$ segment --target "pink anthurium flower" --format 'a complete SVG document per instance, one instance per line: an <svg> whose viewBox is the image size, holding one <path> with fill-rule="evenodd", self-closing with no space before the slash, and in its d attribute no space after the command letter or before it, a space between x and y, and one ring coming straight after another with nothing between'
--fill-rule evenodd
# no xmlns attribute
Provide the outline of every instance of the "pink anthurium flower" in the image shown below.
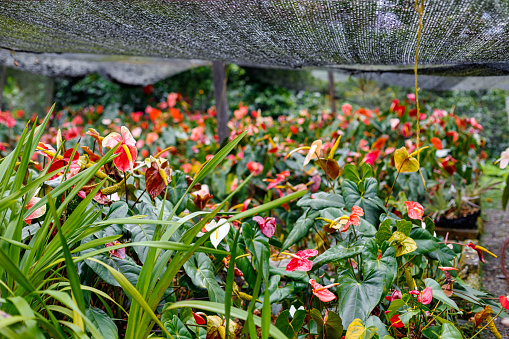
<svg viewBox="0 0 509 339"><path fill-rule="evenodd" d="M115 154L119 154L113 161L115 165L120 171L125 172L130 169L132 172L137 154L136 142L130 131L125 126L121 126L121 134L114 132L111 133L103 139L102 144L104 147L113 148L120 144L122 145L115 151Z"/></svg>
<svg viewBox="0 0 509 339"><path fill-rule="evenodd" d="M422 219L424 215L424 210L423 206L416 202L410 201L405 201L405 206L406 204L408 216L412 219L417 219L422 220Z"/></svg>
<svg viewBox="0 0 509 339"><path fill-rule="evenodd" d="M318 255L318 251L313 249L303 250L299 251L295 254L288 253L283 251L282 254L287 254L293 257L286 267L286 271L303 271L307 272L311 270L313 265L312 261L307 259Z"/></svg>
<svg viewBox="0 0 509 339"><path fill-rule="evenodd" d="M31 220L34 219L38 218L42 216L46 213L46 205L44 205L37 209L33 212L26 218L24 220L27 224L31 224ZM33 196L26 205L25 207L27 211L32 208L35 204L41 200L41 198L35 196L38 194L39 190L40 189L38 189Z"/></svg>
<svg viewBox="0 0 509 339"><path fill-rule="evenodd" d="M430 304L433 298L433 291L431 287L426 287L422 292L415 290L409 291L409 294L416 295L417 295L417 300L424 305Z"/></svg>
<svg viewBox="0 0 509 339"><path fill-rule="evenodd" d="M125 248L120 248L118 249L110 250L109 252L111 255L116 257L120 259L125 259L126 255ZM113 241L115 242L110 242L105 244L106 247L109 247L122 244L118 241Z"/></svg>
<svg viewBox="0 0 509 339"><path fill-rule="evenodd" d="M392 294L389 296L387 296L384 298L390 302L394 301L392 300L401 299L402 297L402 292L398 290L394 290Z"/></svg>
<svg viewBox="0 0 509 339"><path fill-rule="evenodd" d="M261 163L253 161L249 161L246 165L246 166L250 172L254 174L254 176L256 176L262 173L264 168L264 167Z"/></svg>
<svg viewBox="0 0 509 339"><path fill-rule="evenodd" d="M313 290L313 294L319 298L322 302L328 302L336 299L336 297L332 292L327 289L340 284L337 283L326 286L325 287L316 282L314 279L310 279L309 282L311 285Z"/></svg>
<svg viewBox="0 0 509 339"><path fill-rule="evenodd" d="M254 219L252 220L256 221L259 225L262 233L269 238L271 238L274 234L276 230L276 222L274 217L267 217L263 218L259 216L256 216L252 218Z"/></svg>

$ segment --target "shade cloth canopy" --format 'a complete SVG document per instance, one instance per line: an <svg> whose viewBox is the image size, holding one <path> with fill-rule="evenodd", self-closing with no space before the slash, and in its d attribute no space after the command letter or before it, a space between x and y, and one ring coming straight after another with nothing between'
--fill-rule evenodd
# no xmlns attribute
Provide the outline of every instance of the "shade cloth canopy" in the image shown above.
<svg viewBox="0 0 509 339"><path fill-rule="evenodd" d="M291 68L315 67L333 69L357 75L391 73L412 74L417 41L418 17L413 0L212 0L208 1L186 0L171 1L119 0L104 1L82 0L51 0L47 1L0 1L0 62L11 66L18 57L26 69L50 75L72 76L93 70L93 63L102 63L102 70L110 69L119 82L145 84L168 76L169 69L164 70L164 63L175 63L175 59L191 60L187 66L183 60L176 61L183 68L198 65L197 60L219 60L249 66ZM419 56L420 74L431 76L466 77L509 76L509 2L501 0L425 0L422 35ZM120 61L131 72L131 76L120 76L122 67L113 73L113 61ZM152 68L152 74L145 79L140 76ZM116 60L110 56L123 56ZM81 67L81 73L74 67Z"/></svg>

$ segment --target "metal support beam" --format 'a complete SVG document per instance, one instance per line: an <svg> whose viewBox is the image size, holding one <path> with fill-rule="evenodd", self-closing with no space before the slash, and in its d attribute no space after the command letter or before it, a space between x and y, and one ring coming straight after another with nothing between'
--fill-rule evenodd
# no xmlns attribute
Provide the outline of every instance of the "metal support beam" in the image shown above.
<svg viewBox="0 0 509 339"><path fill-rule="evenodd" d="M219 143L220 145L229 134L229 130L227 126L227 123L229 119L228 106L226 92L226 81L227 83L225 68L225 62L215 61L212 64L213 82L216 107L216 113Z"/></svg>

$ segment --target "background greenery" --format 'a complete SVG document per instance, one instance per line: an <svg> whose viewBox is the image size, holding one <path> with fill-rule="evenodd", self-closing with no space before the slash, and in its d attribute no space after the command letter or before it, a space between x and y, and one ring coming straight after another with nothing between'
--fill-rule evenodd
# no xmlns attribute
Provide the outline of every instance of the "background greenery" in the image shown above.
<svg viewBox="0 0 509 339"><path fill-rule="evenodd" d="M29 113L36 112L42 116L44 106L51 102L57 102L56 111L68 106L74 109L91 105L103 105L106 111L115 111L119 109L123 112L143 111L147 105L159 103L171 92L181 93L193 104L192 109L203 111L214 104L211 67L197 67L154 84L151 94L147 94L142 86L128 86L114 83L96 74L92 74L83 78L57 79L53 82L44 77L10 69L7 74L7 79L3 94L2 110L22 109ZM228 100L231 111L236 110L240 101L249 106L249 110L261 110L266 115L276 115L296 113L305 108L311 113L329 109L328 83L314 76L311 71L246 68L231 64L227 69L228 85ZM497 89L470 91L436 91L422 90L420 96L426 111L431 112L434 107L453 107L456 114L474 117L490 132L485 135L490 158L497 158L509 145L509 126L506 102L509 91ZM336 81L336 88L338 110L345 101L357 106L375 108L397 97L403 97L414 89L391 85L382 84L355 78L349 78L345 81ZM47 93L48 86L54 86L54 97Z"/></svg>

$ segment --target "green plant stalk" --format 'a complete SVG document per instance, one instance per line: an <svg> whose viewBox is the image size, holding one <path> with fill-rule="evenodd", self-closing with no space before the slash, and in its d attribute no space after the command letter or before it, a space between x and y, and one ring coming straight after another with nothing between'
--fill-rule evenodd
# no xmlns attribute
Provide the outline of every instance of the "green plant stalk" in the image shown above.
<svg viewBox="0 0 509 339"><path fill-rule="evenodd" d="M234 278L236 256L237 250L237 245L239 240L240 234L240 229L241 228L237 229L231 250L230 261L227 273L225 289L225 321L226 335L226 339L228 339L229 333L229 327L232 298Z"/></svg>

